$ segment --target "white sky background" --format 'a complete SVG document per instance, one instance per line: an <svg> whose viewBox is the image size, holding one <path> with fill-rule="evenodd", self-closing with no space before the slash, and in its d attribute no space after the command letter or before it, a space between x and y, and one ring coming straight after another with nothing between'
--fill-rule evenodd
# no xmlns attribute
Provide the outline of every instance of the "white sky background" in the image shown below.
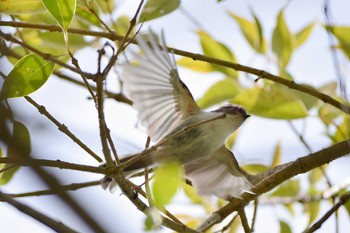
<svg viewBox="0 0 350 233"><path fill-rule="evenodd" d="M273 0L261 1L256 0L246 1L227 0L219 4L212 0L182 0L182 7L188 12L216 39L223 42L233 50L240 63L269 71L271 66L252 51L243 37L237 25L224 11L229 11L251 20L250 7L254 10L263 25L265 35L270 42L278 11L285 5L286 1ZM39 91L31 95L39 103L47 107L48 111L64 124L96 152L101 154L96 111L93 102L86 100L88 93L82 89L53 77ZM242 126L234 151L241 163L269 163L276 143L282 142L284 162L308 154L285 121L274 121L253 116ZM22 99L15 99L10 102L20 107L22 120L29 128L35 154L43 158L54 159L93 165L97 165L95 161L89 157L67 137L57 131L55 127ZM96 187L78 191L73 194L82 204L89 206L89 210L98 213L98 220L106 225L110 232L142 232L144 216L124 197L119 195L119 190L112 195ZM327 36L324 29L318 23L311 36L304 45L295 52L288 67L297 82L308 83L317 87L336 79ZM132 153L140 150L144 144L145 136L143 131L134 127L137 123L136 114L130 107L112 100L106 100L106 117L120 154ZM201 53L199 42L194 30L201 29L180 12L176 12L162 18L145 24L144 31L150 26L156 31L164 30L168 45L182 50ZM291 2L285 12L287 24L294 33L313 21L324 22L323 1L310 1L296 0ZM0 225L3 232L19 233L26 232L51 232L51 230L7 205L0 202ZM78 221L57 199L50 197L35 197L20 200L53 217L61 220L68 225L75 227L83 232L88 232ZM202 75L180 68L180 75L196 98L200 97L210 85L223 76L219 74ZM263 216L278 215L287 220L292 217L282 208L260 208L255 233L278 232L278 223ZM45 186L31 178L28 182L28 169L21 169L11 183L1 189L5 192L13 193L37 190ZM308 128L306 138L314 152L326 147L331 142L323 135L324 131L319 121L311 117L307 120ZM350 0L332 0L330 6L335 25L350 25ZM349 166L350 158L343 158L330 164L329 169L332 182L337 183L350 176ZM77 55L83 69L92 72L96 71L96 51L86 49ZM102 177L86 174L80 174L55 169L56 173L68 173L61 183L66 184L97 179ZM118 14L127 14L132 16L139 1L117 1L121 5ZM305 226L305 216L300 216L297 224L293 223L295 232L301 232ZM334 222L332 221L318 232L334 232ZM349 218L341 219L341 229L350 229ZM349 79L349 62L343 58L344 74ZM186 201L179 199L176 209L186 208ZM2 62L2 71L9 73L9 67L4 67ZM300 121L294 121L299 129L303 126ZM242 77L251 81L256 77ZM340 216L349 217L341 211ZM263 223L273 227L266 228ZM202 214L194 210L190 210L197 214ZM108 86L113 86L112 81Z"/></svg>

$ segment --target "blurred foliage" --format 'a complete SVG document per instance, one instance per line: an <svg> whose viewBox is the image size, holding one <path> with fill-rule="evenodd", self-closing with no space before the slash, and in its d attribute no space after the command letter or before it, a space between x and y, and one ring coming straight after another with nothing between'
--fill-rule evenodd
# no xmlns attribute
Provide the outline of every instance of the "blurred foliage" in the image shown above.
<svg viewBox="0 0 350 233"><path fill-rule="evenodd" d="M18 159L24 159L29 157L31 150L30 135L28 130L25 125L17 121L13 121L12 124L13 129L8 148L7 149L7 153L6 157ZM5 164L7 165L0 164L0 168L3 172L0 173L0 185L4 185L8 183L12 178L15 173L19 168L18 166L14 166L11 164ZM0 147L0 157L5 157L2 152L2 150Z"/></svg>
<svg viewBox="0 0 350 233"><path fill-rule="evenodd" d="M175 162L171 162L163 164L155 169L153 185L152 186L152 192L155 204L157 206L161 208L166 205L170 203L170 202L177 192L182 185L183 181L184 171L183 173L183 168L179 163Z"/></svg>
<svg viewBox="0 0 350 233"><path fill-rule="evenodd" d="M71 62L69 52L73 55L88 47L101 48L107 40L102 37L84 35L84 32L96 31L109 33L110 29L120 35L125 35L129 28L131 18L125 15L115 16L119 6L114 0L71 0L67 1L23 0L19 4L17 0L0 0L0 13L11 16L15 21L36 24L57 24L68 34L66 39L62 33L32 28L16 28L11 34L31 46L67 64ZM202 74L215 72L222 78L212 85L198 100L199 107L209 108L226 103L242 104L250 114L272 120L289 121L298 120L305 121L310 117L318 119L324 127L324 133L329 139L330 143L336 143L350 138L350 117L334 107L300 91L292 90L283 85L264 80L253 82L242 82L245 74L222 66L200 61L187 57L182 57L177 61L179 66ZM271 36L266 35L263 21L256 12L251 11L251 18L240 17L239 12L226 12L233 24L237 25L244 39L255 54L270 64L272 63L271 72L277 71L279 76L288 80L294 80L293 70L289 70L289 65L295 53L310 37L315 27L321 28L332 35L337 42L333 49L339 49L350 61L350 27L338 25L331 26L310 22L294 33L284 18L288 8L282 8L277 16ZM157 229L161 223L159 210L164 210L164 206L171 204L174 197L181 189L191 203L209 214L226 203L222 200L213 201L208 198L199 196L192 187L183 181L183 169L178 163L167 163L155 169L151 190L146 193L152 197L154 206L146 213L145 230ZM17 56L4 54L13 65L12 71L8 74L1 88L1 99L26 96L40 89L50 77L52 72L65 69L52 63L20 46L8 43L8 49ZM263 195L263 199L289 198L290 202L276 202L271 205L284 206L294 217L299 210L294 206L302 205L302 213L308 216L308 225L312 224L320 215L321 196L323 191L318 188L326 183L325 173L320 169L311 170L307 175L306 190L299 176L283 183L270 192ZM204 30L195 30L203 55L239 64L239 58L235 55L238 45L225 44ZM179 10L181 4L180 0L147 0L142 8L137 21L138 25L144 22L159 19ZM9 146L6 151L0 148L0 157L30 157L30 136L26 126L14 119L10 119L13 130L12 137L13 142L21 142L23 154L19 155L13 147ZM255 174L284 163L282 142L277 142L271 156L272 160L270 164L254 163L248 164L243 167L247 172ZM344 103L345 101L337 92L337 82L329 82L318 88L308 83L308 87L321 92ZM0 164L0 184L4 185L9 182L19 167ZM196 228L203 218L185 213L180 213L175 215L189 226ZM275 216L282 233L292 233L293 221L282 221ZM227 228L228 232L238 232L240 228L239 218L234 218ZM235 132L227 141L226 146L232 149L240 132ZM316 200L303 203L297 200L301 197L310 197ZM119 41L108 41L115 48L121 45ZM343 205L350 216L350 201ZM80 34L66 32L70 28L80 30ZM326 170L327 166L321 168ZM303 133L299 137L304 137Z"/></svg>

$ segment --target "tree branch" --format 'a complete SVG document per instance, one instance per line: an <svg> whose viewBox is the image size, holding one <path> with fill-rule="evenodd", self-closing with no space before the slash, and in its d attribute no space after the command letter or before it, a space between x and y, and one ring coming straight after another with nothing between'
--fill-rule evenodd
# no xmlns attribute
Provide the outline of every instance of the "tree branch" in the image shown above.
<svg viewBox="0 0 350 233"><path fill-rule="evenodd" d="M307 94L313 96L322 101L329 104L342 111L350 115L350 108L349 104L344 104L329 96L307 86L302 84L299 84L293 81L285 79L281 77L274 75L263 70L257 69L247 66L215 58L210 57L196 53L189 52L168 47L168 51L170 51L175 54L191 58L194 60L203 61L233 69L237 71L241 71L255 75L260 79L265 79L281 84L290 88ZM68 32L77 34L93 36L98 37L107 38L113 41L117 40L120 41L124 40L130 43L136 44L135 40L129 38L127 39L123 36L118 35L114 32L107 33L105 32L99 32L76 29L70 28ZM29 24L27 23L16 22L0 21L0 26L22 27L38 29L61 32L61 28L59 26L53 25Z"/></svg>
<svg viewBox="0 0 350 233"><path fill-rule="evenodd" d="M50 189L46 189L48 190L42 190L30 192L14 194L8 194L10 193L5 194L9 197L14 198L28 197L37 196L49 195L53 195L57 194L54 190ZM99 179L98 181L94 181L82 183L74 183L67 185L63 185L59 188L62 190L67 191L73 191L84 188L94 186L100 185L101 181Z"/></svg>
<svg viewBox="0 0 350 233"><path fill-rule="evenodd" d="M310 233L314 232L319 229L326 220L334 213L338 210L340 206L344 205L346 202L350 200L350 192L347 192L347 193L343 195L340 197L340 201L333 206L324 216L315 223L308 229L303 232L304 233Z"/></svg>
<svg viewBox="0 0 350 233"><path fill-rule="evenodd" d="M83 165L70 163L58 160L54 160L34 159L24 159L12 157L4 157L0 158L0 164L14 164L20 166L30 166L34 165L44 167L51 167L55 168L72 170L88 172L102 174L108 174L106 168Z"/></svg>
<svg viewBox="0 0 350 233"><path fill-rule="evenodd" d="M23 213L24 213L35 219L40 222L57 232L77 233L78 232L70 228L61 222L54 220L46 215L39 212L30 207L12 199L9 195L4 194L0 191L0 201L4 201L11 205Z"/></svg>
<svg viewBox="0 0 350 233"><path fill-rule="evenodd" d="M2 37L6 40L12 42L21 46L22 47L27 49L36 54L37 54L42 57L46 60L52 62L61 66L65 68L83 76L87 78L92 78L93 76L92 74L84 72L66 64L66 63L61 61L57 59L52 55L41 51L33 47L22 41L21 41L9 34L3 33L1 30L0 33L0 37Z"/></svg>
<svg viewBox="0 0 350 233"><path fill-rule="evenodd" d="M254 186L252 190L256 195L260 195L271 190L272 189L283 182L299 174L305 173L313 169L328 163L350 153L350 139L333 145L327 148L304 157L298 158L297 160L281 165L275 167L251 177L250 180ZM213 225L222 221L230 214L235 211L237 211L256 197L256 196L248 193L244 193L241 199L232 199L227 205L213 213L208 219L204 221L198 229L202 231L209 229Z"/></svg>
<svg viewBox="0 0 350 233"><path fill-rule="evenodd" d="M79 139L63 124L62 124L49 113L44 106L40 105L31 98L28 96L23 97L31 104L42 114L45 116L58 127L58 129L70 138L78 145L96 160L99 162L102 162L102 159L94 152Z"/></svg>

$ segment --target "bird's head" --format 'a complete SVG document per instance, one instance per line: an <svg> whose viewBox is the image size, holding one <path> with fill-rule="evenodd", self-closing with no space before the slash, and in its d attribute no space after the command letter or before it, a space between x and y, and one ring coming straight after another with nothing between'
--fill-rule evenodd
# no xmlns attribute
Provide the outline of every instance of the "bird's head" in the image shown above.
<svg viewBox="0 0 350 233"><path fill-rule="evenodd" d="M221 113L226 113L228 117L232 118L233 119L235 124L237 127L238 128L246 119L250 117L250 116L243 107L238 105L229 104L221 107L216 110L212 111L214 112Z"/></svg>

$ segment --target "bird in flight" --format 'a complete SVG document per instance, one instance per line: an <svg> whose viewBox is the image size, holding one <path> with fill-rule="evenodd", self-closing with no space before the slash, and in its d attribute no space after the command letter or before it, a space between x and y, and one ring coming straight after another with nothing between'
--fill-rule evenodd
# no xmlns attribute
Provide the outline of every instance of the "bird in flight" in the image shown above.
<svg viewBox="0 0 350 233"><path fill-rule="evenodd" d="M246 173L240 168L233 154L224 144L227 138L250 116L243 107L235 105L225 105L213 111L204 111L196 103L187 87L181 80L178 73L174 56L169 55L163 33L159 44L156 36L151 30L148 36L138 36L136 40L143 53L132 55L136 62L126 62L123 66L122 80L127 95L133 102L133 107L138 111L138 118L147 131L148 136L153 140L155 150L151 151L149 155L130 164L123 170L127 173L176 159L185 167L186 176L200 195L213 195L225 199L233 197L239 198L243 192L251 192L252 184L248 181ZM127 161L134 156L130 156L121 160Z"/></svg>

